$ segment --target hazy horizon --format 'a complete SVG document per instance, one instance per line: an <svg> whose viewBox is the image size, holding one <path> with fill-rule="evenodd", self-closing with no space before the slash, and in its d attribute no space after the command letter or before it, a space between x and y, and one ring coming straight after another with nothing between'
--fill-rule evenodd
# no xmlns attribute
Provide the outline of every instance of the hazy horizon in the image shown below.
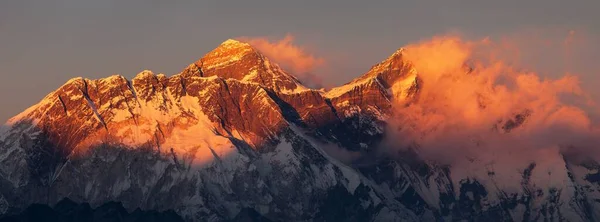
<svg viewBox="0 0 600 222"><path fill-rule="evenodd" d="M294 36L293 43L315 58L323 59L324 63L310 71L329 85L340 85L358 76L402 46L437 35L457 31L469 37L504 36L531 30L544 30L539 33L551 33L558 39L567 38L570 30L583 31L588 44L572 64L594 80L599 67L595 62L600 34L600 17L596 12L600 7L600 2L589 0L579 0L566 5L561 1L510 1L484 2L472 0L452 1L382 1L372 2L350 1L331 1L285 2L266 0L250 2L200 1L176 1L168 3L153 1L91 1L59 0L53 1L29 0L0 2L0 66L3 79L0 83L0 99L3 103L0 120L4 121L37 102L71 78L80 76L93 79L119 74L129 78L146 69L169 75L177 73L227 39L241 37L279 41L289 34ZM598 81L583 81L589 85Z"/></svg>

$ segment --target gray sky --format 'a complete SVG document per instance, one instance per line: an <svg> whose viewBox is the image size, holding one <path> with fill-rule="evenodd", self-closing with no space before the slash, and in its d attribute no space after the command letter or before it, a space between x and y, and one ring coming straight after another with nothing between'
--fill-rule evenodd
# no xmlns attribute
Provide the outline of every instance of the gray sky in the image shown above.
<svg viewBox="0 0 600 222"><path fill-rule="evenodd" d="M500 35L530 28L552 28L585 30L593 42L600 43L600 0L493 0L382 0L378 1L338 0L316 0L294 1L272 0L235 1L227 0L167 1L159 0L0 0L0 96L0 121L5 120L37 102L72 77L100 78L117 73L130 78L143 69L170 74L176 73L228 38L243 36L260 36L283 37L287 32L296 36L296 43L308 47L313 54L326 59L329 69L322 78L330 84L341 84L360 74L405 44L454 30L474 36Z"/></svg>

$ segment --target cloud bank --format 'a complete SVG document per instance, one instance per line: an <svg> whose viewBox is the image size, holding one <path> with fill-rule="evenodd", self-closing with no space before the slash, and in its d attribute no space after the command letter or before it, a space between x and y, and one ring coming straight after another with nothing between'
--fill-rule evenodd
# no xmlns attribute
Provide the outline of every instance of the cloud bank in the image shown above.
<svg viewBox="0 0 600 222"><path fill-rule="evenodd" d="M565 73L554 78L532 71L534 67L521 68L528 62L518 55L526 54L529 47L524 47L508 38L494 40L487 38L475 41L468 41L456 35L436 37L405 47L405 59L413 64L421 81L418 97L407 101L396 101L394 114L390 119L389 136L385 144L389 151L413 149L424 158L438 163L459 166L470 163L475 160L486 163L511 165L507 169L514 169L512 165L524 165L534 162L544 165L543 161L552 161L565 155L580 161L591 159L600 160L600 129L592 120L595 108L588 94L582 89L580 80L575 74ZM573 44L573 36L563 42L567 47ZM557 165L547 162L548 167Z"/></svg>
<svg viewBox="0 0 600 222"><path fill-rule="evenodd" d="M315 69L324 65L325 61L323 58L317 57L309 53L305 48L294 43L295 37L288 33L283 39L273 41L265 37L239 37L240 40L247 42L260 51L266 56L281 65L286 70L290 71L304 83L313 87L321 87L323 83L322 78L314 73Z"/></svg>

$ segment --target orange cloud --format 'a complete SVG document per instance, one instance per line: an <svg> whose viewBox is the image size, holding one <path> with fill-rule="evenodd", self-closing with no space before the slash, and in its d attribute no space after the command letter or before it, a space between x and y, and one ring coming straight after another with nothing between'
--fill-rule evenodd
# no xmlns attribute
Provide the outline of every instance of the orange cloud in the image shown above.
<svg viewBox="0 0 600 222"><path fill-rule="evenodd" d="M241 37L240 40L247 42L264 54L266 56L279 64L285 69L290 71L297 77L306 84L318 87L322 85L322 79L313 73L315 69L325 64L325 59L317 57L307 52L306 49L294 43L295 37L289 34L287 34L284 38L276 41L271 41L270 39L263 37Z"/></svg>
<svg viewBox="0 0 600 222"><path fill-rule="evenodd" d="M535 72L535 65L527 66L529 60L513 56L531 53L528 47L517 47L522 43L512 41L508 38L501 38L500 42L489 38L473 41L468 41L456 36L440 36L417 43L406 46L404 51L405 59L412 64L422 82L417 100L412 101L400 100L396 101L394 114L389 121L391 134L386 146L397 149L415 148L414 144L418 144L418 152L425 158L441 163L456 166L469 163L465 158L472 158L495 164L526 165L532 162L544 165L544 156L558 156L568 153L572 155L600 160L600 126L592 124L593 113L589 112L587 93L582 89L580 80L577 76L566 73L554 78ZM522 119L526 119L519 127L511 128ZM545 48L549 41L540 41ZM565 42L557 41L559 46ZM555 52L560 55L561 50Z"/></svg>

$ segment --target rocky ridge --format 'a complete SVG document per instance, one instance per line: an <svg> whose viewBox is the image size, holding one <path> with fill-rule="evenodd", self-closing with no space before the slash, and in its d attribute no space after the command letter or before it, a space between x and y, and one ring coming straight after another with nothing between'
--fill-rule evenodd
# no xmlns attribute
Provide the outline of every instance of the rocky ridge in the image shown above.
<svg viewBox="0 0 600 222"><path fill-rule="evenodd" d="M585 166L574 164L566 157L556 157L558 163L565 166L557 177L565 183L549 186L535 183L542 172L535 163L520 170L521 183L516 190L501 189L492 171L478 177L447 166L441 166L421 159L413 152L402 153L402 158L380 158L359 164L353 159L342 159L338 152L346 152L363 157L373 155L386 132L386 120L395 101L416 101L422 83L418 72L403 57L404 51L400 49L360 77L342 86L326 91L310 89L248 44L234 40L228 40L196 62L192 63L180 73L172 76L143 71L130 80L118 75L96 80L73 78L34 106L8 121L0 131L0 213L13 213L34 203L54 204L65 197L97 206L110 201L121 201L126 209L174 210L188 221L223 221L232 219L249 210L275 221L421 221L470 219L499 221L562 220L577 221L596 220L598 216L599 185L596 179L598 164L592 163Z"/></svg>

